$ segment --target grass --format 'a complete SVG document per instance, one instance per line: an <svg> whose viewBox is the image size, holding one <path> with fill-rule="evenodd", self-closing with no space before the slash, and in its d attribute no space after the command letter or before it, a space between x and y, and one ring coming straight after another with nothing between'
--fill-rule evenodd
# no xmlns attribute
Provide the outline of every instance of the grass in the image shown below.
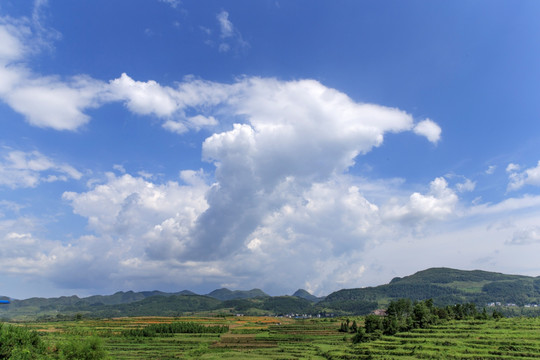
<svg viewBox="0 0 540 360"><path fill-rule="evenodd" d="M50 344L94 335L100 337L110 358L124 360L147 359L270 359L288 360L299 359L492 359L519 359L524 360L540 358L540 318L513 318L496 320L450 322L427 329L419 329L390 336L385 336L378 340L356 345L351 343L352 335L338 332L342 319L321 319L295 320L283 318L247 317L188 317L178 318L156 317L121 318L114 319L27 323L23 325L37 331L46 343ZM148 338L123 336L122 331L152 324L168 323L188 320L206 326L230 326L226 334L170 334Z"/></svg>
<svg viewBox="0 0 540 360"><path fill-rule="evenodd" d="M463 291L469 293L481 293L482 291L483 286L491 282L486 280L487 281L458 281L442 284L438 284L436 285L442 286L449 287Z"/></svg>

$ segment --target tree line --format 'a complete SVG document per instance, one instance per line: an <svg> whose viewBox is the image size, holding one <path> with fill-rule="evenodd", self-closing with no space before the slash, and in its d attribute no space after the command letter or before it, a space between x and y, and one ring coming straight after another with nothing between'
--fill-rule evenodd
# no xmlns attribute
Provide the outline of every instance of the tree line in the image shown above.
<svg viewBox="0 0 540 360"><path fill-rule="evenodd" d="M166 336L170 334L185 333L224 333L229 331L229 327L225 325L207 326L193 322L171 322L173 323L153 324L138 328L125 330L121 333L125 336L134 337L143 337Z"/></svg>
<svg viewBox="0 0 540 360"><path fill-rule="evenodd" d="M339 331L344 332L354 333L353 343L357 343L369 341L377 339L384 335L393 335L399 332L403 332L419 328L423 329L442 322L450 320L481 319L487 320L490 317L497 319L503 316L501 312L495 310L489 316L485 308L479 313L474 303L458 304L441 307L434 306L432 299L421 301L413 302L409 299L400 299L389 303L385 316L381 316L372 314L365 316L364 326L358 326L355 320L351 323L348 319L341 323Z"/></svg>

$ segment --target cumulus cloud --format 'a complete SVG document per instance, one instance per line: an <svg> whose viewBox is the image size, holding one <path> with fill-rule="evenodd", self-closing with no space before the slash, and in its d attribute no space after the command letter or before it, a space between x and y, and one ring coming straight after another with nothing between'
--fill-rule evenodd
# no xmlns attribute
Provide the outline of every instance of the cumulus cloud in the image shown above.
<svg viewBox="0 0 540 360"><path fill-rule="evenodd" d="M88 219L89 228L100 238L111 236L131 250L119 260L123 270L135 273L159 263L201 277L199 270L214 274L227 274L230 281L243 279L247 271L257 281L262 281L264 275L256 276L262 263L278 272L305 276L313 289L329 286L333 275L352 285L360 271L351 272L347 264L358 262L358 254L353 255L347 250L353 247L359 250L380 238L392 238L395 234L382 231L380 206L367 200L358 181L347 175L348 169L356 163L357 157L383 144L385 134L413 130L413 117L402 110L370 104L357 103L344 94L312 80L282 82L276 79L244 78L229 85L191 79L165 91L157 84L150 86L154 98L164 96L174 100L165 118L192 129L216 124L219 118L222 126L231 128L207 137L202 146L203 159L215 165L214 183L208 187L199 173L183 172L182 179L186 185L169 184L156 185L145 179L125 174L118 176L110 175L104 184L95 185L86 193L65 192L64 199L70 202L76 213ZM411 196L411 204L405 205L418 222L448 215L458 198L443 180L432 183L430 194ZM310 275L314 268L291 268L292 259L307 254L320 259L318 266L328 268L328 277ZM135 111L153 111L152 102L128 103L135 92L123 92L127 106ZM192 112L203 109L201 115L172 119L174 114ZM159 206L148 206L150 199L158 199ZM275 258L283 258L284 263L276 262ZM330 254L331 259L321 260ZM190 268L186 263L196 263Z"/></svg>
<svg viewBox="0 0 540 360"><path fill-rule="evenodd" d="M409 196L409 201L405 204L392 204L384 209L384 217L391 219L400 219L408 221L424 221L430 219L435 219L442 220L453 214L458 201L458 197L452 189L448 187L448 183L442 176L433 180L430 184L430 190L426 195L416 192Z"/></svg>
<svg viewBox="0 0 540 360"><path fill-rule="evenodd" d="M110 82L110 91L114 100L125 100L126 105L129 110L135 113L145 115L153 114L157 116L168 116L175 112L179 106L174 97L175 93L174 90L168 87L163 87L156 82L151 80L147 82L136 81L132 79L124 73L120 78L115 79Z"/></svg>
<svg viewBox="0 0 540 360"><path fill-rule="evenodd" d="M143 252L137 256L145 255L151 258L164 256L168 257L173 256L183 247L187 233L197 218L208 207L204 197L207 187L200 172L182 171L181 178L187 185L181 185L177 182L169 182L165 184L155 184L141 177L134 177L128 174L119 176L109 173L106 182L102 184L94 184L87 193L64 192L63 198L71 203L74 212L88 219L89 228L101 236L115 236L121 238L132 246L144 246ZM141 238L146 238L146 245L136 242Z"/></svg>
<svg viewBox="0 0 540 360"><path fill-rule="evenodd" d="M401 194L388 204L384 195L392 191L383 186L371 198L359 179L347 174L362 155L383 144L386 134L411 131L436 144L440 138L441 128L429 118L416 124L411 115L399 109L356 102L345 94L313 80L282 81L274 78L242 77L228 85L189 77L178 83L164 86L153 80L138 81L125 74L106 83L83 75L67 79L36 74L23 63L30 51L25 45L33 30L5 20L0 26L0 39L11 46L0 50L0 97L32 125L63 130L76 130L90 120L85 110L109 102L122 102L131 113L158 118L166 130L181 134L189 131L214 130L202 144L202 159L215 166L215 173L208 177L200 171L183 170L178 181L155 183L151 174L130 175L120 166L114 166L120 174L107 174L105 181L89 181L87 192L64 192L63 198L73 209L74 213L87 219L89 234L64 244L50 243L35 256L48 266L56 282L75 287L84 268L90 268L96 276L87 275L86 281L140 281L151 277L154 282L165 275L188 276L195 281L221 280L242 281L248 272L254 282L264 280L263 265L286 279L305 278L305 287L321 290L337 278L341 285L354 284L366 269L359 262L361 249L382 239L396 237L392 224L419 224L452 216L459 198L443 178L434 179L427 193ZM8 187L18 182L33 187L40 182L82 177L77 170L36 153L8 155L2 164L1 178ZM223 51L243 40L225 12L218 14ZM34 237L31 233L11 228L4 237L30 243ZM475 183L467 181L457 186L457 191L471 191ZM294 260L301 256L315 259L310 267ZM314 271L317 266L324 274Z"/></svg>
<svg viewBox="0 0 540 360"><path fill-rule="evenodd" d="M416 134L425 136L429 141L435 144L440 140L441 129L436 123L429 119L426 119L416 124L413 130Z"/></svg>
<svg viewBox="0 0 540 360"><path fill-rule="evenodd" d="M39 183L43 182L66 181L70 179L80 179L83 175L77 170L68 164L56 162L37 151L25 152L17 150L11 150L3 153L3 159L0 163L0 185L13 188L36 187Z"/></svg>
<svg viewBox="0 0 540 360"><path fill-rule="evenodd" d="M125 101L127 108L135 113L150 114L166 119L163 126L178 133L216 126L219 117L223 127L229 124L233 129L209 136L202 145L203 159L216 165L215 182L205 194L207 207L195 219L193 228L178 230L176 222L161 220L147 236L182 237L182 245L177 249L185 259L214 259L242 248L244 241L259 225L272 209L283 207L291 201L308 201L301 197L290 199L285 195L289 192L305 194L315 182L323 184L332 178L344 174L355 162L357 157L382 144L386 133L408 131L415 129L412 116L398 109L355 102L345 94L313 80L285 81L261 78L243 78L232 84L221 84L189 78L174 87L164 87L155 82L138 82L124 74L118 79L111 81L109 97L117 101ZM112 220L118 225L117 217L104 211L101 218L78 209L75 194L66 194L65 198L72 200L77 213L89 218L92 227L97 218L100 227ZM141 202L139 195L122 197L126 210ZM413 197L416 212L427 199ZM111 211L115 206L99 204L96 209L106 208ZM442 211L434 205L435 214ZM188 111L198 115L187 116ZM431 134L418 133L429 138ZM106 199L116 198L109 195Z"/></svg>
<svg viewBox="0 0 540 360"><path fill-rule="evenodd" d="M151 115L163 119L163 128L178 133L216 127L223 117L230 122L243 122L242 118L247 118L257 133L283 133L289 140L298 134L294 131L309 130L300 138L319 137L313 128L305 127L308 123L332 126L331 134L337 135L347 143L358 140L361 145L350 149L349 159L382 143L384 132L395 132L411 130L435 142L440 138L440 128L431 120L424 120L413 127L412 118L402 111L370 104L357 104L344 94L312 80L291 81L285 82L274 79L242 78L231 84L216 83L187 77L184 81L173 86L164 86L152 80L144 82L135 80L125 74L107 83L84 75L63 79L57 76L44 76L35 73L25 65L25 58L33 52L30 44L34 33L25 21L18 21L8 18L0 18L0 76L0 98L18 112L32 125L60 130L76 130L90 120L85 110L110 102L122 101L130 112L142 115ZM238 35L225 11L218 16L224 38L234 37ZM286 113L288 118L302 119L296 127L284 120ZM330 115L338 117L336 121L328 121ZM275 124L270 121L269 116L276 116ZM320 120L326 118L323 124ZM345 125L342 129L336 128Z"/></svg>
<svg viewBox="0 0 540 360"><path fill-rule="evenodd" d="M283 206L285 200L281 196L283 186L303 192L316 182L326 182L334 175L342 174L355 164L356 157L382 144L385 133L410 130L413 126L412 117L403 111L371 104L358 104L342 93L311 80L284 82L273 79L252 78L244 80L236 89L240 95L228 99L228 105L232 112L244 119L248 123L234 124L233 129L210 136L203 142L203 158L216 164L216 183L207 195L209 208L197 221L197 225L192 234L193 248L187 254L192 257L216 257L237 249L271 208Z"/></svg>
<svg viewBox="0 0 540 360"><path fill-rule="evenodd" d="M346 177L335 177L324 183L314 183L305 189L301 194L292 195L296 193L288 188L292 186L298 190L296 185L291 182L280 185L279 192L288 194L288 198L280 208L266 214L255 231L251 233L246 243L248 248L254 251L264 249L266 253L286 248L290 251L296 251L298 256L303 252L303 248L307 246L315 246L315 251L340 256L352 246L360 251L366 243L372 238L380 222L378 206L368 201L361 193L358 187Z"/></svg>
<svg viewBox="0 0 540 360"><path fill-rule="evenodd" d="M185 82L179 84L175 87L163 86L152 80L145 82L135 80L124 73L118 78L110 81L106 93L102 96L108 101L119 101L124 102L128 110L138 115L151 115L164 119L163 126L166 130L180 134L193 130L198 131L205 128L211 128L218 125L218 120L208 112L231 97L235 95L237 86L210 82L187 77ZM187 115L187 111L196 112L196 115Z"/></svg>
<svg viewBox="0 0 540 360"><path fill-rule="evenodd" d="M526 185L540 186L540 160L536 167L530 168L523 171L519 172L520 166L513 164L509 164L507 168L507 172L509 172L509 179L508 190L516 190Z"/></svg>

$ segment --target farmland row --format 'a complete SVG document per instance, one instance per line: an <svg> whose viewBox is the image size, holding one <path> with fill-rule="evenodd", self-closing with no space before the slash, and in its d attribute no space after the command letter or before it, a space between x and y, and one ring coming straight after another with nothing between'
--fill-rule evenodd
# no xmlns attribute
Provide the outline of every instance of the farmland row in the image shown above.
<svg viewBox="0 0 540 360"><path fill-rule="evenodd" d="M44 341L50 344L85 338L91 335L99 336L110 358L122 360L155 359L270 359L278 360L293 359L442 359L540 359L540 318L523 318L449 321L426 329L416 329L382 337L376 340L357 344L352 343L353 334L338 332L341 319L326 319L296 320L265 317L208 317L204 318L190 317L186 318L129 318L59 322L30 323L24 326L37 330ZM126 330L158 324L169 324L175 322L192 322L207 326L229 326L228 333L159 334L151 337L135 336L126 336ZM355 318L359 325L363 324L362 318Z"/></svg>

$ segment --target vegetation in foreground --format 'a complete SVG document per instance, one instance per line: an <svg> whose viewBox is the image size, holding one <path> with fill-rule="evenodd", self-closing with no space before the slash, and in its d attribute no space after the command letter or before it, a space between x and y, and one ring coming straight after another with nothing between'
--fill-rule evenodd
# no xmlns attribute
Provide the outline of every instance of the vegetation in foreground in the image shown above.
<svg viewBox="0 0 540 360"><path fill-rule="evenodd" d="M44 341L38 332L30 330L26 328L7 324L0 324L0 359L17 360L46 359L75 360L98 360L107 358L102 339L96 336L81 338L70 337L53 343Z"/></svg>
<svg viewBox="0 0 540 360"><path fill-rule="evenodd" d="M346 318L294 319L271 317L184 317L180 318L160 317L121 318L97 320L83 319L78 321L38 322L2 326L0 359L152 359L379 359L540 359L540 318L502 318L468 313L465 306L460 319L454 315L443 321L435 321L423 327L414 325L414 321L424 318L418 311L422 306L417 306L416 319L412 317L413 324L405 317L401 319L407 327L399 327L395 333L385 332L384 328L368 332L366 328L372 326L375 321L392 321L392 315L384 317L350 317L347 331L351 331L353 325L371 335L380 330L382 333L366 342L354 343L355 334L340 332ZM154 329L149 337L131 330ZM397 305L396 310L409 308L405 301ZM17 341L7 342L8 334L16 334ZM417 304L412 307L412 315Z"/></svg>

